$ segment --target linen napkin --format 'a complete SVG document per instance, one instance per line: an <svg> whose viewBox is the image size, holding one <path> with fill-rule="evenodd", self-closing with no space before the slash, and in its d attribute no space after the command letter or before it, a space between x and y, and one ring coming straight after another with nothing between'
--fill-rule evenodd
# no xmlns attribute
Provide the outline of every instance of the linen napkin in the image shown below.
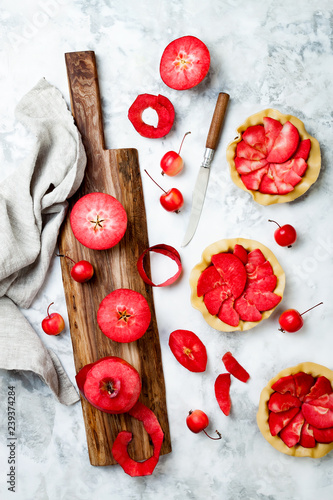
<svg viewBox="0 0 333 500"><path fill-rule="evenodd" d="M10 370L29 370L39 375L51 389L61 403L68 405L78 401L79 397L55 353L45 347L38 335L19 309L29 307L43 283L56 246L59 229L65 216L68 205L66 199L74 194L82 180L86 163L86 157L79 133L60 91L48 83L45 79L41 79L33 89L25 95L17 105L15 113L17 119L31 133L36 137L30 157L0 184L0 368Z"/></svg>

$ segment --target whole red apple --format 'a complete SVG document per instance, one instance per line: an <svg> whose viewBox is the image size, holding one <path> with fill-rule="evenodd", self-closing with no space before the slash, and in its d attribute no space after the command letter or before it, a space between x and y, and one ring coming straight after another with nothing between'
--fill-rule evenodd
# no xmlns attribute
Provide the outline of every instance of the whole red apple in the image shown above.
<svg viewBox="0 0 333 500"><path fill-rule="evenodd" d="M49 335L57 335L61 333L64 329L65 327L65 323L63 317L58 313L54 313L50 314L49 311L50 306L55 303L52 302L48 307L47 310L47 317L43 319L42 324L42 328L45 333Z"/></svg>

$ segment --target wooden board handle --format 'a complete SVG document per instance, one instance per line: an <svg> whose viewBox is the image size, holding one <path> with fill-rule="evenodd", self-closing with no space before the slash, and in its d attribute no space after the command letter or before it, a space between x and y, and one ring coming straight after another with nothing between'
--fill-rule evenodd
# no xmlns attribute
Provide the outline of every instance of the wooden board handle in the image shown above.
<svg viewBox="0 0 333 500"><path fill-rule="evenodd" d="M224 119L225 114L229 99L229 95L226 93L219 93L209 131L207 138L206 144L206 148L209 148L215 150L217 146Z"/></svg>
<svg viewBox="0 0 333 500"><path fill-rule="evenodd" d="M82 51L78 52L65 53L65 57L70 94L71 106L73 115L80 124L80 131L87 154L95 154L100 152L105 149L101 103L95 54L93 51Z"/></svg>

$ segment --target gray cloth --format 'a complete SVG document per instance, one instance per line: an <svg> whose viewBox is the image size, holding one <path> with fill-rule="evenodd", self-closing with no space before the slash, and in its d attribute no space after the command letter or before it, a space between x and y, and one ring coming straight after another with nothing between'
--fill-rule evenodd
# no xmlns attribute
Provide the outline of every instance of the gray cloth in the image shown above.
<svg viewBox="0 0 333 500"><path fill-rule="evenodd" d="M36 138L31 156L0 184L0 368L11 370L30 370L37 374L46 382L60 402L68 405L78 401L79 397L57 357L52 351L46 349L38 335L20 311L20 308L29 308L32 302L43 283L56 246L59 229L66 213L67 205L66 199L74 194L82 180L86 163L86 157L79 132L76 127L72 116L59 90L43 79L17 104L16 117Z"/></svg>

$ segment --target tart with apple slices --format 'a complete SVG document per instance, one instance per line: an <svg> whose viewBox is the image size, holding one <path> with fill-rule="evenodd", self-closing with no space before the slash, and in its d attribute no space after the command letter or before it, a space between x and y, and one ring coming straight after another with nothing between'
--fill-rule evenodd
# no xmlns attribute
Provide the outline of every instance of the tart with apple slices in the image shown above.
<svg viewBox="0 0 333 500"><path fill-rule="evenodd" d="M102 332L113 341L125 343L132 342L142 337L148 328L151 320L151 315L148 303L144 296L138 292L130 289L116 289L105 297L100 304L97 314L97 322Z"/></svg>
<svg viewBox="0 0 333 500"><path fill-rule="evenodd" d="M101 411L112 414L118 414L127 412L134 406L138 399L141 391L141 380L139 374L135 368L123 359L115 356L107 356L93 363L86 365L80 370L76 376L77 383L80 390L89 403Z"/></svg>
<svg viewBox="0 0 333 500"><path fill-rule="evenodd" d="M190 275L191 295L191 302L193 306L201 311L205 320L216 329L221 331L248 330L270 315L282 298L285 284L285 275L273 253L266 247L256 241L237 238L238 239L222 240L213 244L206 248L202 255L202 261L194 267Z"/></svg>
<svg viewBox="0 0 333 500"><path fill-rule="evenodd" d="M324 456L333 449L333 371L323 366L308 362L284 370L271 380L263 390L261 394L257 416L257 422L260 430L267 441L278 450L286 454L297 456L306 456L316 458Z"/></svg>
<svg viewBox="0 0 333 500"><path fill-rule="evenodd" d="M306 192L318 177L321 165L320 147L318 141L308 134L303 123L297 117L282 114L278 111L273 109L268 109L251 116L237 129L238 134L236 138L227 148L227 157L233 182L239 187L251 193L255 201L263 205L292 201Z"/></svg>

